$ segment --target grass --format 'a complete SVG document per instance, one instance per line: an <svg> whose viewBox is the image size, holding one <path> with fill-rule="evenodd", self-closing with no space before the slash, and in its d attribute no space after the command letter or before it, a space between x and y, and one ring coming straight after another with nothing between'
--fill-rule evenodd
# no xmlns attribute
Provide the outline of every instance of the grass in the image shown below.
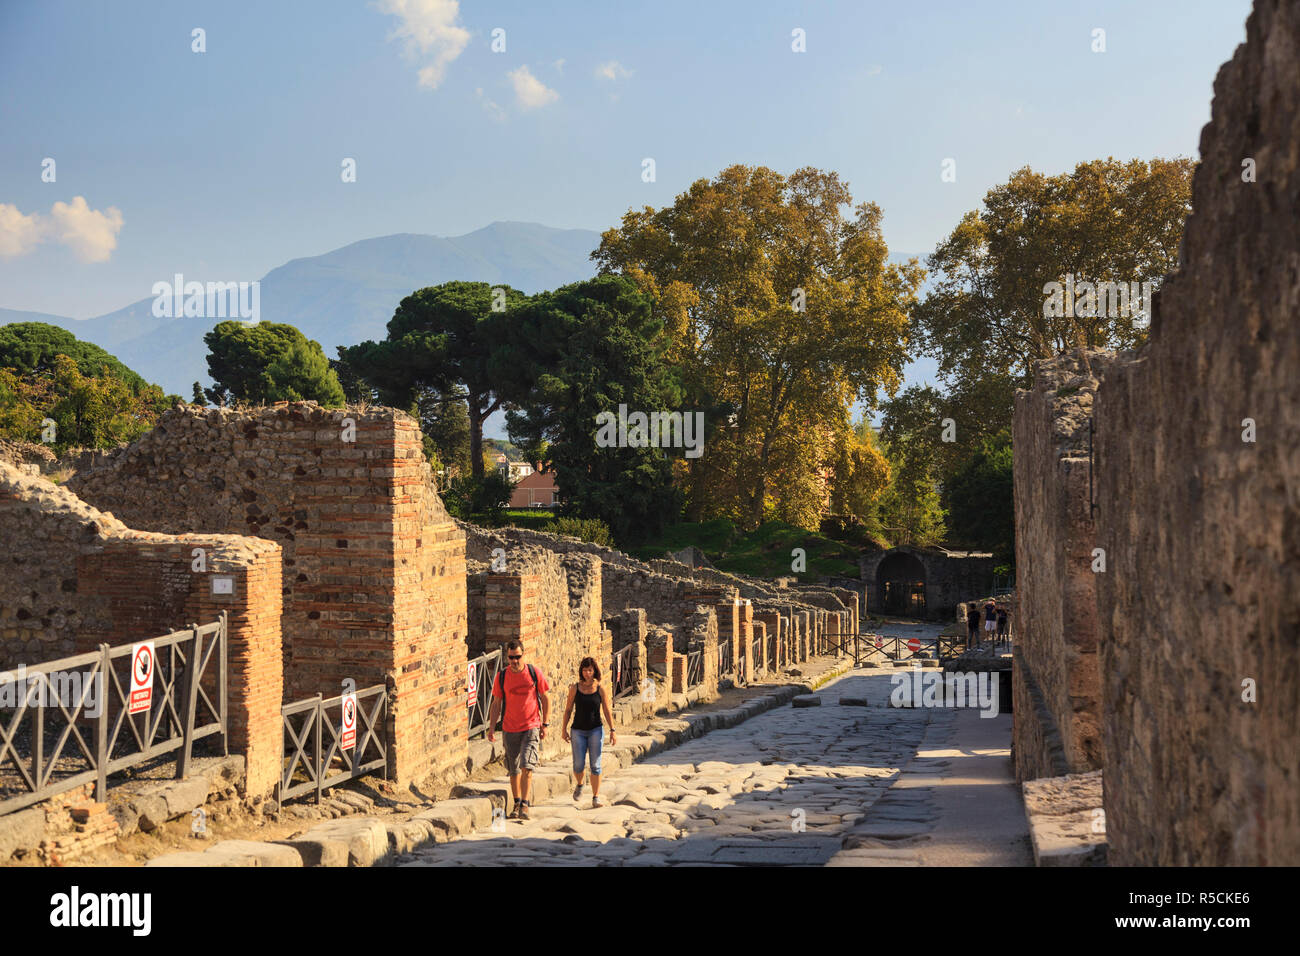
<svg viewBox="0 0 1300 956"><path fill-rule="evenodd" d="M662 557L666 551L677 551L692 544L700 549L716 567L723 571L763 577L775 577L796 574L802 581L827 576L857 577L859 573L857 558L861 549L780 521L769 521L750 533L739 532L727 518L712 521L697 523L684 522L671 526L655 541L633 551L632 555L643 560ZM792 572L792 550L800 547L806 552L806 569L801 572Z"/></svg>

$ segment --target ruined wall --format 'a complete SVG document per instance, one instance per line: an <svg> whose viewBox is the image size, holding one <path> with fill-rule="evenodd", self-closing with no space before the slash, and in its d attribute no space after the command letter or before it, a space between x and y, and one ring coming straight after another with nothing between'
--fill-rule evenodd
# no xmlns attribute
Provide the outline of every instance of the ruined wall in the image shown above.
<svg viewBox="0 0 1300 956"><path fill-rule="evenodd" d="M1090 497L1090 419L1099 378L1112 359L1106 352L1080 350L1037 364L1034 388L1017 392L1013 433L1017 568L1021 595L1013 684L1015 692L1013 746L1019 780L1097 769L1102 763L1101 706L1093 551L1097 544Z"/></svg>
<svg viewBox="0 0 1300 956"><path fill-rule="evenodd" d="M1217 75L1211 123L1205 129L1178 269L1156 296L1149 343L1105 375L1097 400L1098 545L1107 549L1107 573L1098 576L1106 707L1104 784L1109 860L1120 865L1294 865L1300 862L1300 452L1300 86L1300 4L1259 0L1247 25L1247 41ZM1257 681L1257 701L1243 701L1243 680ZM1243 182L1243 160L1255 162L1257 182ZM1248 417L1256 424L1255 442L1242 441Z"/></svg>
<svg viewBox="0 0 1300 956"><path fill-rule="evenodd" d="M280 703L282 672L280 637L281 595L281 548L273 542L231 535L171 535L137 531L86 504L66 489L0 462L0 567L0 670L35 664L95 650L100 644L119 645L161 636L194 623L211 623L224 611L228 618L228 690L230 750L246 755L246 788L250 795L270 794L279 775L281 730ZM214 573L232 578L232 594L212 594L211 580ZM194 569L195 549L202 549L204 570Z"/></svg>
<svg viewBox="0 0 1300 956"><path fill-rule="evenodd" d="M99 468L75 476L68 485L89 502L140 528L171 532L239 533L277 541L283 549L283 647L286 700L339 693L343 679L353 678L359 688L389 682L393 736L390 769L402 782L464 767L467 754L464 727L466 596L463 534L447 516L431 485L416 421L390 407L328 411L308 402L245 410L179 406L165 413L156 428Z"/></svg>

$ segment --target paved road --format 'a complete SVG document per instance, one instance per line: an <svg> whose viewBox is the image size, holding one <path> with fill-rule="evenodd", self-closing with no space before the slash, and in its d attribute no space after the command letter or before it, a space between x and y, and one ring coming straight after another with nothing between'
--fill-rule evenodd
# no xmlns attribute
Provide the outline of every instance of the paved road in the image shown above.
<svg viewBox="0 0 1300 956"><path fill-rule="evenodd" d="M844 676L819 689L821 707L781 707L729 729L716 731L611 775L601 790L607 806L592 810L589 794L577 805L567 795L533 806L530 821L499 820L494 827L450 843L428 846L398 861L403 866L521 865L924 865L928 863L1021 864L1029 862L1023 807L1008 772L1009 715L982 721L974 711L906 710L888 707L891 671L866 670ZM843 706L840 697L865 699L869 706ZM967 780L977 763L976 783Z"/></svg>

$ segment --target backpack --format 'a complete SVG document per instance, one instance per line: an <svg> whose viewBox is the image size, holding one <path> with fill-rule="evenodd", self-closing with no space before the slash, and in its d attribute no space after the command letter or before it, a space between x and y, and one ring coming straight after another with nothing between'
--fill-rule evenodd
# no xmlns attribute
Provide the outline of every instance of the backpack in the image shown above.
<svg viewBox="0 0 1300 956"><path fill-rule="evenodd" d="M505 693L504 679L508 668L503 668L498 675L497 681L500 688L502 704L500 718L500 728L504 734L504 721L507 699ZM527 664L526 669L532 681L540 714L542 709L541 702L541 694L536 670L532 664Z"/></svg>

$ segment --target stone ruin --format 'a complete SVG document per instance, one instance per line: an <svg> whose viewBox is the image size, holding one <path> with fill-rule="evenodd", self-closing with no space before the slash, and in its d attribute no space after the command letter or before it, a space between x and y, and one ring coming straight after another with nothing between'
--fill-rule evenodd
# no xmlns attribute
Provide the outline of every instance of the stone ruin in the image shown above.
<svg viewBox="0 0 1300 956"><path fill-rule="evenodd" d="M1014 751L1022 780L1101 772L1109 862L1124 865L1296 865L1300 857L1300 380L1300 4L1258 0L1247 24L1247 40L1217 75L1211 123L1205 127L1178 267L1155 297L1149 341L1133 353L1077 352L1040 364L1035 387L1017 396L1014 434L1020 643L1016 656ZM1254 182L1242 174L1247 159L1254 160Z"/></svg>
<svg viewBox="0 0 1300 956"><path fill-rule="evenodd" d="M382 683L389 688L389 772L400 784L458 780L494 753L468 738L467 661L519 636L559 690L568 685L582 656L593 656L604 666L631 644L635 674L662 689L646 713L716 695L718 641L734 640L738 679L795 664L829 648L831 635L858 629L858 595L849 589L774 584L666 561L641 563L619 552L573 539L517 529L489 531L451 520L434 490L415 419L389 407L322 409L310 402L246 409L214 409L177 405L135 443L95 459L61 486L0 460L0 525L5 573L0 578L0 668L37 663L111 644L132 642L229 615L231 750L245 756L248 794L270 795L280 773L281 705L313 696L336 696L350 677L359 689ZM703 650L703 681L687 687L686 654ZM232 594L213 594L213 574L232 577Z"/></svg>

